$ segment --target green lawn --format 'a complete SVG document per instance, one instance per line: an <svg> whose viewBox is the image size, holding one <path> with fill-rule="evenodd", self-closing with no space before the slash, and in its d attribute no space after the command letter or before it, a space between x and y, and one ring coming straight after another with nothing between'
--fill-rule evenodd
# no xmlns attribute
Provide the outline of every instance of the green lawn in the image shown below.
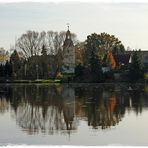
<svg viewBox="0 0 148 148"><path fill-rule="evenodd" d="M47 80L41 79L37 79L39 80L20 80L6 81L9 83L59 83L62 81L57 79L53 80L51 79Z"/></svg>

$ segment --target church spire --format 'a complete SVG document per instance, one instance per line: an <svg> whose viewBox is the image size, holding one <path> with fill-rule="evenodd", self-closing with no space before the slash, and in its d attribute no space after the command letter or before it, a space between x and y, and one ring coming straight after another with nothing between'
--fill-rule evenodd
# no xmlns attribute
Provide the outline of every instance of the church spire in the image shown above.
<svg viewBox="0 0 148 148"><path fill-rule="evenodd" d="M67 27L69 31L69 25L71 24L67 23Z"/></svg>
<svg viewBox="0 0 148 148"><path fill-rule="evenodd" d="M64 73L72 73L72 75L75 71L75 50L72 39L71 38L71 33L69 29L69 24L67 24L66 38L65 39L63 46L63 52L62 56L63 60L62 71Z"/></svg>
<svg viewBox="0 0 148 148"><path fill-rule="evenodd" d="M69 30L69 23L67 23L67 27L68 29L66 33L66 39L71 39L71 34Z"/></svg>

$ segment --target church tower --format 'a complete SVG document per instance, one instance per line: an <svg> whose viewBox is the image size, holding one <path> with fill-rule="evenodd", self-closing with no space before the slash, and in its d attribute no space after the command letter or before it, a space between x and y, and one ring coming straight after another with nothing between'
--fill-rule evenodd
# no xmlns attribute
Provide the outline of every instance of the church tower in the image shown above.
<svg viewBox="0 0 148 148"><path fill-rule="evenodd" d="M62 71L63 73L72 74L75 72L75 50L72 39L71 38L71 34L69 30L69 26L68 25L68 29L66 33L66 37L63 45L63 62Z"/></svg>

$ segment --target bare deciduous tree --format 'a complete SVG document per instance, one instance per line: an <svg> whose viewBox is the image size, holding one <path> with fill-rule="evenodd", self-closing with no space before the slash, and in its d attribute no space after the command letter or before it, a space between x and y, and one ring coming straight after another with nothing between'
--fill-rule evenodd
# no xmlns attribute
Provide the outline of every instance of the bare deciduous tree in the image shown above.
<svg viewBox="0 0 148 148"><path fill-rule="evenodd" d="M27 31L26 33L22 34L20 38L18 39L16 43L16 47L23 52L26 58L28 58L35 55L40 55L42 50L42 46L45 45L47 49L47 53L51 55L56 55L60 49L61 51L64 41L66 37L66 32L64 31L59 32L49 31L47 33L44 31L40 32L40 33L36 31ZM76 38L76 34L72 33L71 32L71 37L74 43L74 44L78 42Z"/></svg>
<svg viewBox="0 0 148 148"><path fill-rule="evenodd" d="M18 39L16 44L17 48L18 48L23 51L23 52L27 59L28 58L32 56L37 55L39 55L40 54L42 45L44 44L46 34L43 30L41 33L34 31L28 31L24 34L22 34L22 36Z"/></svg>

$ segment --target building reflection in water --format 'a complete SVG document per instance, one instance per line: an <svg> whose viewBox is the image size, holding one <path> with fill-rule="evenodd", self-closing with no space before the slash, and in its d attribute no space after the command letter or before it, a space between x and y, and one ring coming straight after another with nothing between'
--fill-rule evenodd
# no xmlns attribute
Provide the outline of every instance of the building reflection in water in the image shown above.
<svg viewBox="0 0 148 148"><path fill-rule="evenodd" d="M137 115L142 112L143 108L148 107L147 92L144 86L132 86L137 89L128 90L129 86L108 85L100 86L71 87L67 85L57 85L59 86L51 85L10 85L6 86L0 86L0 115L6 112L11 111L12 118L16 119L16 124L20 126L22 130L30 134L35 134L41 132L48 134L53 134L57 133L60 134L64 134L78 131L79 122L83 120L87 122L89 126L95 129L99 128L104 129L110 128L120 123L124 117L126 111L134 111Z"/></svg>

